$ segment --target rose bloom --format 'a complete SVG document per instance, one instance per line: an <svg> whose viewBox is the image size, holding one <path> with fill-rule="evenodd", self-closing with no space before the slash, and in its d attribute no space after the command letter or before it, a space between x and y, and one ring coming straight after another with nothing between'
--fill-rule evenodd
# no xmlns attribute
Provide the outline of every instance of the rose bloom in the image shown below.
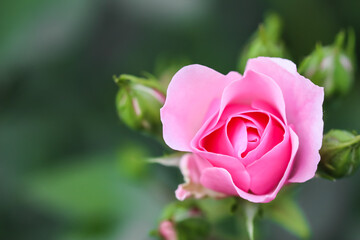
<svg viewBox="0 0 360 240"><path fill-rule="evenodd" d="M298 74L295 64L288 60L279 58L259 57L248 61L245 71L243 76L236 72L230 72L225 76L207 67L200 65L193 65L187 66L178 71L172 79L167 90L167 97L161 112L161 118L163 125L163 137L168 146L176 150L192 153L184 156L180 165L185 176L186 184L180 185L176 193L181 200L191 196L203 196L196 191L207 189L220 193L227 196L232 195L238 196L253 202L268 202L274 199L279 191L285 184L297 182L304 182L312 178L315 174L320 157L319 152L322 142L323 131L322 106L324 95L323 88L316 86L309 80Z"/></svg>

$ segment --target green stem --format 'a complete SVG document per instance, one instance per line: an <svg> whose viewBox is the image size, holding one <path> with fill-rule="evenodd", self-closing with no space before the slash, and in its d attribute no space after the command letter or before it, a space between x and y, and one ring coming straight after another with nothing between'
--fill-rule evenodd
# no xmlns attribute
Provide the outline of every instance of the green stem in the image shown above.
<svg viewBox="0 0 360 240"><path fill-rule="evenodd" d="M248 235L250 240L254 240L254 221L255 217L258 212L259 208L258 204L247 202L244 207L245 207L246 222L246 226L248 231Z"/></svg>

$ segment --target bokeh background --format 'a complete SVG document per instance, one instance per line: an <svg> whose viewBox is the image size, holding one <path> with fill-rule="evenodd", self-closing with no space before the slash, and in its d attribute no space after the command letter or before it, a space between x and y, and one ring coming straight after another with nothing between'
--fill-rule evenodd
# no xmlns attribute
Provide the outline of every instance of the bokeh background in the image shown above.
<svg viewBox="0 0 360 240"><path fill-rule="evenodd" d="M78 0L0 0L0 239L9 240L121 240L136 240L149 239L148 232L155 227L162 208L165 204L175 199L173 192L181 178L178 170L145 163L144 159L161 155L165 150L160 144L147 137L130 130L118 120L114 103L117 88L112 79L113 74L127 73L138 75L145 71L156 74L165 62L176 62L180 59L209 66L223 73L235 69L240 50L263 19L264 14L270 10L277 12L284 19L284 31L283 38L295 62L299 63L304 56L311 52L318 41L330 45L339 30L353 26L360 41L360 1L312 0L248 0ZM360 239L360 172L355 176L335 182L318 179L314 179L302 185L299 200L312 227L312 239L323 240L340 239L347 240ZM355 85L348 96L327 105L325 109L325 129L340 128L360 131L360 81L357 76ZM297 239L274 224L265 223L266 239Z"/></svg>

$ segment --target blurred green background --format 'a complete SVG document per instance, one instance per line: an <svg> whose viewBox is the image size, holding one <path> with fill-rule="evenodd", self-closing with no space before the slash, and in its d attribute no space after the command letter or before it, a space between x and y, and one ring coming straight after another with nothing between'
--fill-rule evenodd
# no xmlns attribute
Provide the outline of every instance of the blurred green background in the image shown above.
<svg viewBox="0 0 360 240"><path fill-rule="evenodd" d="M173 192L182 179L177 170L154 165L146 165L144 158L162 155L165 149L150 138L129 130L118 120L114 104L117 88L112 79L113 74L127 73L137 75L144 71L156 73L159 63L185 59L211 67L223 73L235 69L240 50L263 19L264 13L270 10L277 12L284 20L284 39L296 64L312 51L317 41L329 45L339 30L352 26L360 39L360 0L335 1L289 0L242 1L234 0L75 0L0 0L0 239L63 240L106 240L149 239L148 232L155 227L162 208L166 203L175 199ZM360 173L354 176L334 183L326 180L314 179L303 185L299 200L312 227L314 239L360 239ZM358 78L350 95L325 106L325 129L336 128L360 131L360 83ZM296 239L274 224L269 223L265 225L265 239Z"/></svg>

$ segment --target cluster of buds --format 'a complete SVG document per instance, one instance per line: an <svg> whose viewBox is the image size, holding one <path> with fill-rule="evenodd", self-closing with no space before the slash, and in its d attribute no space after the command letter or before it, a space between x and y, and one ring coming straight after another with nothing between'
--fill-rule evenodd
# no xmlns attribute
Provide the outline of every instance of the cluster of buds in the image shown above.
<svg viewBox="0 0 360 240"><path fill-rule="evenodd" d="M315 50L310 55L306 57L300 65L299 72L306 77L318 85L324 87L326 97L330 97L334 95L345 95L350 89L354 79L355 53L354 55L355 41L355 34L353 30L349 30L348 33L346 45L344 47L345 33L341 32L337 35L334 44L327 46L317 45Z"/></svg>
<svg viewBox="0 0 360 240"><path fill-rule="evenodd" d="M145 132L159 136L161 133L160 110L165 101L165 92L156 79L150 76L147 78L141 78L130 75L123 74L118 77L114 77L114 80L120 88L116 98L116 105L120 119L129 127L135 130Z"/></svg>

